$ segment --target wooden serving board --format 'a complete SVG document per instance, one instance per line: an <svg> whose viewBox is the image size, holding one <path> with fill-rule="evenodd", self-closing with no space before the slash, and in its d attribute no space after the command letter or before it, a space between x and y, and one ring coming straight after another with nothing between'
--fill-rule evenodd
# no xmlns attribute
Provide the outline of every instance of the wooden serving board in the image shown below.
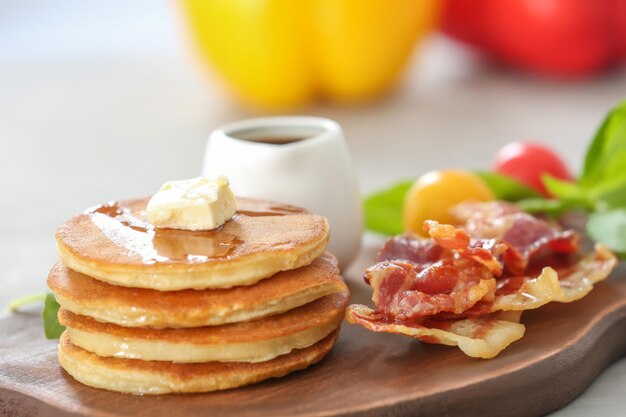
<svg viewBox="0 0 626 417"><path fill-rule="evenodd" d="M524 314L523 321L527 327L526 335L493 360L471 359L455 348L425 344L399 335L373 333L354 325L344 324L340 338L331 354L319 364L281 379L270 380L256 385L222 392L190 395L136 396L118 394L90 388L77 383L58 366L56 358L56 342L44 340L38 312L13 313L0 320L0 417L69 416L115 417L120 416L282 416L429 416L433 415L538 416L560 408L582 392L606 366L626 353L626 269L623 265L605 282L600 284L584 299L571 304L552 304ZM352 286L354 302L367 302L370 289L356 282Z"/></svg>

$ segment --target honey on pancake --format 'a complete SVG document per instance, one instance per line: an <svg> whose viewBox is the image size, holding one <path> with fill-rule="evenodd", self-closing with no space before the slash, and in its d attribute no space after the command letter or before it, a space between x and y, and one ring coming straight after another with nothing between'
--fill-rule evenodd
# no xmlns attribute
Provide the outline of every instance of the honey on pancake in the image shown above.
<svg viewBox="0 0 626 417"><path fill-rule="evenodd" d="M218 229L207 231L192 231L154 227L146 218L147 197L108 203L73 217L60 226L56 235L59 255L64 264L73 269L112 284L130 287L150 288L165 291L188 289L224 288L240 285L252 285L279 272L307 265L324 252L329 238L329 231L326 219L296 207L259 200L239 198L237 202L239 212Z"/></svg>
<svg viewBox="0 0 626 417"><path fill-rule="evenodd" d="M298 207L286 205L278 205L274 206L269 206L267 210L254 210L238 209L236 214L244 215L250 217L257 217L276 216L290 214L301 214L306 213L306 210Z"/></svg>
<svg viewBox="0 0 626 417"><path fill-rule="evenodd" d="M115 200L106 204L97 206L86 211L94 225L112 242L141 256L143 263L148 264L168 262L205 262L211 259L228 258L238 246L245 243L236 236L223 230L223 226L217 229L209 231L192 231L172 229L156 228L146 220L145 208L134 213L130 207L123 206ZM284 205L273 205L260 209L256 207L248 207L244 204L243 208L239 209L234 216L264 217L306 213L306 210L294 206Z"/></svg>

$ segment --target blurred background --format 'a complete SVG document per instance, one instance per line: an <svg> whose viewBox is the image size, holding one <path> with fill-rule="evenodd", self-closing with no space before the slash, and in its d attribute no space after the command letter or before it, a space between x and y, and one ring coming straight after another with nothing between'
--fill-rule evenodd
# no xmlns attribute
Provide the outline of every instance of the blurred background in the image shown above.
<svg viewBox="0 0 626 417"><path fill-rule="evenodd" d="M343 126L356 164L361 190L366 193L402 178L414 178L428 170L441 167L487 168L496 150L510 141L530 139L550 144L576 172L589 140L607 110L626 96L626 0L339 0L313 0L298 2L283 0L148 0L98 2L81 0L0 0L0 171L3 196L0 206L0 306L17 296L44 290L46 273L56 259L53 235L57 225L76 212L106 200L150 194L166 180L199 176L203 150L209 133L221 124L249 117L274 114L305 114L333 118Z"/></svg>
<svg viewBox="0 0 626 417"><path fill-rule="evenodd" d="M414 178L428 170L441 167L487 168L496 150L509 141L528 139L540 140L554 147L576 172L588 141L607 110L626 95L624 19L626 0L510 0L504 9L494 0L359 0L290 2L285 0L236 0L118 1L0 1L0 169L5 197L0 207L1 305L20 293L44 289L44 278L55 257L53 234L58 224L79 210L107 200L153 193L165 180L198 176L207 135L220 124L244 118L272 114L306 114L334 118L344 127L353 155L364 194L401 178Z"/></svg>
<svg viewBox="0 0 626 417"><path fill-rule="evenodd" d="M430 169L444 167L487 168L495 151L509 141L529 139L545 142L558 150L576 171L588 141L607 110L626 95L626 0L397 0L315 0L300 2L281 0L240 0L116 1L0 1L0 163L4 193L0 239L3 266L1 304L27 288L43 289L43 279L55 256L52 236L57 225L74 212L105 200L152 193L165 180L199 175L203 148L210 132L221 124L243 118L275 114L306 114L335 118L344 128L357 166L362 192L368 192L400 178L413 178Z"/></svg>
<svg viewBox="0 0 626 417"><path fill-rule="evenodd" d="M267 114L307 114L334 118L344 127L356 164L361 190L366 193L401 178L413 178L428 170L441 167L487 168L495 151L509 141L528 139L543 141L556 149L576 172L587 143L606 111L626 95L624 0L510 0L504 9L494 0L397 0L384 2L360 0L290 2L278 0L214 1L205 0L145 1L21 0L0 1L0 170L4 198L0 207L0 252L2 267L0 305L20 294L44 289L44 278L55 257L53 234L58 224L77 211L106 200L153 193L164 180L198 176L207 135L219 125L239 119Z"/></svg>

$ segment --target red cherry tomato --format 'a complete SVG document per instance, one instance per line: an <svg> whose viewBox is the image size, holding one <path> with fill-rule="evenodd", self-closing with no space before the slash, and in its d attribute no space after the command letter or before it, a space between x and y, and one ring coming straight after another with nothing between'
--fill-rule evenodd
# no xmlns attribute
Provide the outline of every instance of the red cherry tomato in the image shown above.
<svg viewBox="0 0 626 417"><path fill-rule="evenodd" d="M547 196L550 196L541 179L542 175L547 174L559 179L568 181L572 181L573 177L560 157L554 151L547 147L535 143L525 142L514 142L505 146L498 151L494 159L493 166L493 170L498 173L508 176L517 180L524 184L533 188Z"/></svg>

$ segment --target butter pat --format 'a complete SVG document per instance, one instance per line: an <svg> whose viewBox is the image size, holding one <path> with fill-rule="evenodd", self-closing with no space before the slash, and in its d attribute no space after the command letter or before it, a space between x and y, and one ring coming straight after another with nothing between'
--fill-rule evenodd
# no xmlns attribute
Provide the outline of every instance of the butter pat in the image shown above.
<svg viewBox="0 0 626 417"><path fill-rule="evenodd" d="M216 178L199 177L186 180L166 182L147 204L147 218L155 227L179 229L195 231L216 229L232 218L236 211L236 199L230 187L228 177L220 176Z"/></svg>

